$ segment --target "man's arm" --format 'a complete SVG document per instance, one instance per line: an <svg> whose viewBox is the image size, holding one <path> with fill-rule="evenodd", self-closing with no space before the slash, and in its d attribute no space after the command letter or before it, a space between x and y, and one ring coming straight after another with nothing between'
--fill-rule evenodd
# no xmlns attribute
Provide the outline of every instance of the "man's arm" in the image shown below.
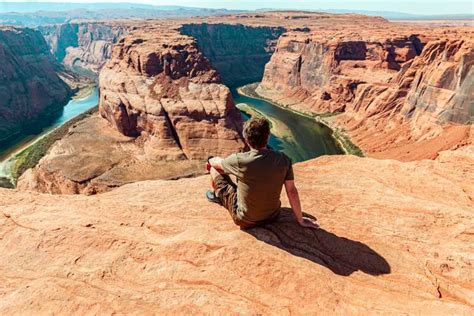
<svg viewBox="0 0 474 316"><path fill-rule="evenodd" d="M212 167L219 171L223 171L222 164L222 162L223 158L219 157L214 157L210 159L209 158L209 163L211 166Z"/></svg>
<svg viewBox="0 0 474 316"><path fill-rule="evenodd" d="M225 158L217 157L210 158L209 161L210 166L220 173L231 174L240 178L241 174L238 162L238 158L236 154L232 154Z"/></svg>
<svg viewBox="0 0 474 316"><path fill-rule="evenodd" d="M286 180L284 184L287 195L291 206L297 220L300 225L304 227L316 228L318 227L314 220L310 218L303 216L300 202L299 195L297 188L296 188L294 180Z"/></svg>

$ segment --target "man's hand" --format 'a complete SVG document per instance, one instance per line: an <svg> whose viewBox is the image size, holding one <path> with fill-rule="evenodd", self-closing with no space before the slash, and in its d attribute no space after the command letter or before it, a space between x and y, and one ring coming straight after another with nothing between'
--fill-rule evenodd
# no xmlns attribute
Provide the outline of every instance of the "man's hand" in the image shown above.
<svg viewBox="0 0 474 316"><path fill-rule="evenodd" d="M314 228L318 228L319 227L315 220L312 219L308 217L304 217L304 215L299 223L302 227Z"/></svg>
<svg viewBox="0 0 474 316"><path fill-rule="evenodd" d="M303 227L314 228L318 228L316 221L308 217L304 217L301 209L301 205L298 191L295 185L294 180L286 180L284 184L287 195L291 206L298 223Z"/></svg>
<svg viewBox="0 0 474 316"><path fill-rule="evenodd" d="M210 166L218 170L222 170L222 166L221 165L223 158L219 157L213 157L209 159L208 162Z"/></svg>

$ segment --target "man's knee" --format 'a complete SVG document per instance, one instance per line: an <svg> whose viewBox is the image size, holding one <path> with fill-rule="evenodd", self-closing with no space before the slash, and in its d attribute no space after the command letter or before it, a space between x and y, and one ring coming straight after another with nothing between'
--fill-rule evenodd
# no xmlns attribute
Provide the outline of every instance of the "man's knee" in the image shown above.
<svg viewBox="0 0 474 316"><path fill-rule="evenodd" d="M217 177L221 175L221 174L218 170L213 167L211 167L210 172L211 177L213 180L217 178Z"/></svg>

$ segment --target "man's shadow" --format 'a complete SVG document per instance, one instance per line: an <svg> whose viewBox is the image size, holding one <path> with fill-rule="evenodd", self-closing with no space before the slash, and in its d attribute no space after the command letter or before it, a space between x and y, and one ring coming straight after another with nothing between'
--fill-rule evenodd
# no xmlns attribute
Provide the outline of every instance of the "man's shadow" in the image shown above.
<svg viewBox="0 0 474 316"><path fill-rule="evenodd" d="M390 274L391 270L389 263L380 255L368 246L360 242L337 236L321 228L313 229L299 226L290 208L282 208L279 216L273 222L254 228L243 230L256 238L266 243L286 251L293 255L301 257L326 267L338 275L349 276L354 272L359 270L372 275ZM308 214L303 214L307 217L313 217Z"/></svg>

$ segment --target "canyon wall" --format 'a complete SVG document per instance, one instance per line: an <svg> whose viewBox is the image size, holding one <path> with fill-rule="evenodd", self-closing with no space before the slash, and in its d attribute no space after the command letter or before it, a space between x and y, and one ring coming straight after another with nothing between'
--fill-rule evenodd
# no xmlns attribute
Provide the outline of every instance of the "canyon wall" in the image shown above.
<svg viewBox="0 0 474 316"><path fill-rule="evenodd" d="M195 38L199 49L212 63L213 67L218 70L224 84L231 87L242 84L260 81L262 77L265 64L269 61L271 56L274 51L278 37L285 31L285 27L255 26L250 26L239 24L228 24L218 23L214 24L204 23L198 24L184 24L180 29L181 33Z"/></svg>
<svg viewBox="0 0 474 316"><path fill-rule="evenodd" d="M420 57L415 59L405 66L405 70L398 78L399 86L407 85L408 81L413 80L408 92L404 106L401 112L406 118L412 118L416 121L426 117L437 123L447 123L452 122L462 124L469 124L474 118L474 41L460 39L456 40L443 40L429 41Z"/></svg>
<svg viewBox="0 0 474 316"><path fill-rule="evenodd" d="M166 155L176 159L182 155L190 159L204 159L211 154L224 155L235 151L242 147L240 136L242 121L240 113L233 103L229 89L221 83L219 74L197 48L194 39L180 34L174 31L158 30L144 34L130 36L119 42L114 48L112 58L100 73L100 114L122 133L129 136L140 136L147 139L146 146L151 150L165 150Z"/></svg>
<svg viewBox="0 0 474 316"><path fill-rule="evenodd" d="M354 101L356 86L366 83L379 86L388 86L391 79L396 76L403 63L414 58L421 50L423 45L416 36L403 37L368 41L347 39L327 38L323 36L308 36L300 32L294 32L286 34L280 38L277 49L270 62L266 65L264 77L258 89L260 94L278 93L278 103L285 105L290 105L302 103L307 110L320 113L344 111L346 107Z"/></svg>
<svg viewBox="0 0 474 316"><path fill-rule="evenodd" d="M0 71L0 146L16 136L29 131L38 131L60 115L63 107L72 93L71 88L57 75L62 71L61 67L50 53L48 46L39 32L31 29L27 29L8 27L0 27L0 58L1 62Z"/></svg>
<svg viewBox="0 0 474 316"><path fill-rule="evenodd" d="M67 67L79 73L90 76L95 76L111 55L112 45L122 36L127 33L127 28L126 24L119 25L94 22L86 22L82 23L67 23L55 25L38 27L49 45L54 56Z"/></svg>
<svg viewBox="0 0 474 316"><path fill-rule="evenodd" d="M198 49L194 40L173 30L157 28L144 30L121 39L113 48L112 57L102 69L99 78L100 97L99 112L101 117L94 115L74 125L60 141L56 142L35 168L28 170L18 181L18 189L52 193L73 194L81 193L90 194L102 192L127 183L152 179L168 179L199 174L203 172L203 161L210 156L224 156L243 149L244 145L241 138L242 120L239 110L234 105L229 88L222 84L218 73Z"/></svg>
<svg viewBox="0 0 474 316"><path fill-rule="evenodd" d="M338 130L335 134L344 136L345 145L351 146L341 129L347 130L352 141L371 157L413 160L436 157L440 151L457 148L472 142L472 30L468 28L418 28L412 25L390 23L384 19L364 16L277 12L273 13L173 21L149 22L124 26L130 32L115 44L110 60L102 68L99 79L100 93L99 117L89 118L71 128L63 140L57 142L35 168L27 172L18 182L19 188L54 193L97 193L134 181L196 174L203 171L189 165L177 170L172 167L175 162L194 162L215 154L223 156L243 148L241 137L242 119L232 100L230 90L223 85L256 80L267 58L272 57L266 65L263 79L257 90L263 97L302 112L340 114L319 118ZM164 168L175 171L163 175ZM275 48L275 39L286 30L280 37Z"/></svg>
<svg viewBox="0 0 474 316"><path fill-rule="evenodd" d="M438 151L457 147L471 141L470 128L474 113L473 80L474 41L449 39L460 35L439 34L417 35L402 31L388 37L343 34L335 37L333 33L322 32L306 34L299 32L287 32L280 39L275 53L266 67L263 79L257 90L259 94L280 104L303 112L318 113L344 113L326 120L335 126L340 126L348 131L353 140L368 154L376 157L408 160L435 157Z"/></svg>

